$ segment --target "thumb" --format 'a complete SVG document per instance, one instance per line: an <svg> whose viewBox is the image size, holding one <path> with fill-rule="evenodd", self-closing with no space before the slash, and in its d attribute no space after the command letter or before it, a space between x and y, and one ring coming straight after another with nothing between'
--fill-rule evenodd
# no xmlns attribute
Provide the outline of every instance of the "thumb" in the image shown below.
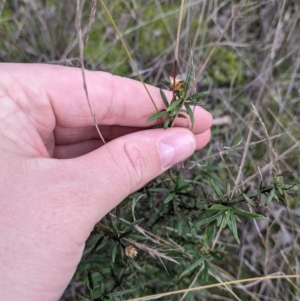
<svg viewBox="0 0 300 301"><path fill-rule="evenodd" d="M159 129L146 130L130 134L116 139L106 144L100 148L84 156L72 159L72 166L77 169L72 172L77 174L80 167L80 177L78 187L85 187L84 190L89 192L90 197L89 205L84 207L94 214L94 222L96 223L107 213L127 196L138 189L173 165L187 158L195 151L196 145L195 137L192 132L186 129L178 128L167 129L169 130Z"/></svg>

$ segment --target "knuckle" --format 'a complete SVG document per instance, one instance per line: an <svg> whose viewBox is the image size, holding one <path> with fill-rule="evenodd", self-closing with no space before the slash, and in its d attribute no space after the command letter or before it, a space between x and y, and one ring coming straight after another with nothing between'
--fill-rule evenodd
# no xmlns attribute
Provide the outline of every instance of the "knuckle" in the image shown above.
<svg viewBox="0 0 300 301"><path fill-rule="evenodd" d="M132 189L130 190L136 190L138 186L139 187L140 187L145 184L145 180L147 177L149 167L147 163L147 158L146 154L141 151L141 149L137 143L130 141L128 141L124 143L124 152L127 158L128 172L128 173L130 180Z"/></svg>

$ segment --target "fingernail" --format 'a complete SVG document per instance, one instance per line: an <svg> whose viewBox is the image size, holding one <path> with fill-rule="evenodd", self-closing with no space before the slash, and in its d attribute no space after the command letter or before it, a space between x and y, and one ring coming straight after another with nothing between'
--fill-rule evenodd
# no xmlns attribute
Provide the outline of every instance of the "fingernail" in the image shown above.
<svg viewBox="0 0 300 301"><path fill-rule="evenodd" d="M195 150L195 141L192 136L186 133L180 132L182 133L177 133L169 136L165 138L158 142L158 148L161 161L161 165L164 170L183 160L187 158L192 155Z"/></svg>

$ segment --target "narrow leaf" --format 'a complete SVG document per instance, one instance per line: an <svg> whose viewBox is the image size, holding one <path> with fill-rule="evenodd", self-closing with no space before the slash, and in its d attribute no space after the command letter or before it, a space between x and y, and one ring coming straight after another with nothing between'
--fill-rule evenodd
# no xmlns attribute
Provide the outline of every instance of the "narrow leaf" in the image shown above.
<svg viewBox="0 0 300 301"><path fill-rule="evenodd" d="M120 220L120 206L117 206L116 209L116 220L117 226L119 224Z"/></svg>
<svg viewBox="0 0 300 301"><path fill-rule="evenodd" d="M164 200L164 204L166 204L172 201L174 198L176 194L174 192L172 193Z"/></svg>
<svg viewBox="0 0 300 301"><path fill-rule="evenodd" d="M211 206L210 209L210 210L219 211L227 211L232 208L224 205L219 204L215 204Z"/></svg>
<svg viewBox="0 0 300 301"><path fill-rule="evenodd" d="M176 108L176 107L180 105L180 103L184 100L180 99L176 99L178 100L173 101L169 106L166 111L169 112Z"/></svg>
<svg viewBox="0 0 300 301"><path fill-rule="evenodd" d="M120 237L120 238L124 236L124 233L130 230L136 225L140 223L145 219L143 218L140 219L133 222L129 225L123 230L123 233Z"/></svg>
<svg viewBox="0 0 300 301"><path fill-rule="evenodd" d="M117 238L119 237L119 230L114 222L111 223L112 227L114 236Z"/></svg>
<svg viewBox="0 0 300 301"><path fill-rule="evenodd" d="M181 108L179 106L174 109L175 110L170 111L168 116L170 117L174 117L178 114L178 110Z"/></svg>
<svg viewBox="0 0 300 301"><path fill-rule="evenodd" d="M231 215L231 218L229 223L228 224L233 234L235 239L236 239L237 243L240 244L240 240L239 239L237 230L237 226L236 222L235 217L234 215Z"/></svg>
<svg viewBox="0 0 300 301"><path fill-rule="evenodd" d="M277 184L276 183L276 188L280 194L281 195L283 195L283 192L281 188L281 185Z"/></svg>
<svg viewBox="0 0 300 301"><path fill-rule="evenodd" d="M193 270L201 264L207 259L208 259L209 255L206 255L202 257L194 263L183 272L182 273L179 277L180 278L181 278L185 275Z"/></svg>
<svg viewBox="0 0 300 301"><path fill-rule="evenodd" d="M222 228L224 229L227 225L232 215L231 210L227 210L229 211L224 212L225 217L222 224Z"/></svg>
<svg viewBox="0 0 300 301"><path fill-rule="evenodd" d="M137 264L137 262L135 260L129 257L128 256L128 260L136 269L141 270L143 269Z"/></svg>
<svg viewBox="0 0 300 301"><path fill-rule="evenodd" d="M179 236L181 236L183 232L183 220L179 220L177 226L177 232Z"/></svg>
<svg viewBox="0 0 300 301"><path fill-rule="evenodd" d="M185 105L186 111L189 116L191 120L192 125L194 125L195 121L194 117L194 113L193 111L187 103L185 103Z"/></svg>
<svg viewBox="0 0 300 301"><path fill-rule="evenodd" d="M168 192L171 190L167 188L157 187L159 188L149 188L148 191L153 192Z"/></svg>
<svg viewBox="0 0 300 301"><path fill-rule="evenodd" d="M162 111L161 111L150 116L146 121L146 123L149 123L164 116L168 115L168 113L164 110Z"/></svg>
<svg viewBox="0 0 300 301"><path fill-rule="evenodd" d="M117 242L116 241L113 245L112 250L112 255L111 253L112 259L113 264L115 261L117 249L119 243Z"/></svg>
<svg viewBox="0 0 300 301"><path fill-rule="evenodd" d="M220 226L222 223L224 216L222 212L221 211L221 215L217 218L217 227L221 227Z"/></svg>
<svg viewBox="0 0 300 301"><path fill-rule="evenodd" d="M204 96L209 94L209 93L208 91L204 91L202 92L201 92L191 95L186 99L189 100L193 100L198 99Z"/></svg>
<svg viewBox="0 0 300 301"><path fill-rule="evenodd" d="M168 117L165 121L164 124L164 129L166 129L170 126L171 122L171 118Z"/></svg>
<svg viewBox="0 0 300 301"><path fill-rule="evenodd" d="M160 88L160 93L164 103L166 107L167 109L169 105L169 103L165 94L163 90L161 89Z"/></svg>
<svg viewBox="0 0 300 301"><path fill-rule="evenodd" d="M216 214L212 214L214 213L208 211L207 213L202 215L201 218L201 220L194 225L195 228L199 228L204 225L206 225L215 220L224 213L222 212L217 212Z"/></svg>
<svg viewBox="0 0 300 301"><path fill-rule="evenodd" d="M186 184L184 185L183 185L177 188L176 191L181 191L186 190L192 186L190 184Z"/></svg>
<svg viewBox="0 0 300 301"><path fill-rule="evenodd" d="M252 206L255 206L255 203L244 193L243 192L243 196L247 203L248 203Z"/></svg>
<svg viewBox="0 0 300 301"><path fill-rule="evenodd" d="M213 239L215 238L216 232L216 224L210 224L207 229L206 231L207 241L207 245L208 243L207 247L209 247L212 243Z"/></svg>
<svg viewBox="0 0 300 301"><path fill-rule="evenodd" d="M244 216L249 218L260 219L266 220L269 218L267 218L262 215L258 214L243 210L239 208L234 207L233 206L232 211L235 213L239 215Z"/></svg>
<svg viewBox="0 0 300 301"><path fill-rule="evenodd" d="M226 200L224 196L223 195L223 194L219 188L216 184L211 178L210 181L210 182L214 189L216 193L223 202L226 202Z"/></svg>
<svg viewBox="0 0 300 301"><path fill-rule="evenodd" d="M94 288L93 277L92 279L92 274L89 270L88 275L88 280L87 287L91 290L95 289Z"/></svg>
<svg viewBox="0 0 300 301"><path fill-rule="evenodd" d="M95 250L96 252L103 248L106 244L107 244L108 240L106 237L100 244L96 244L95 246Z"/></svg>
<svg viewBox="0 0 300 301"><path fill-rule="evenodd" d="M164 79L162 79L161 82L169 88L171 84L170 82Z"/></svg>
<svg viewBox="0 0 300 301"><path fill-rule="evenodd" d="M185 92L183 96L184 96L185 99L185 97L187 92L190 86L190 85L192 78L192 71L189 71L185 80L184 85L184 92Z"/></svg>
<svg viewBox="0 0 300 301"><path fill-rule="evenodd" d="M274 197L275 193L276 192L274 188L273 188L269 194L267 200L265 204L266 206L270 204L270 203Z"/></svg>
<svg viewBox="0 0 300 301"><path fill-rule="evenodd" d="M151 193L148 191L146 191L146 196L149 207L152 208L153 204L153 201Z"/></svg>

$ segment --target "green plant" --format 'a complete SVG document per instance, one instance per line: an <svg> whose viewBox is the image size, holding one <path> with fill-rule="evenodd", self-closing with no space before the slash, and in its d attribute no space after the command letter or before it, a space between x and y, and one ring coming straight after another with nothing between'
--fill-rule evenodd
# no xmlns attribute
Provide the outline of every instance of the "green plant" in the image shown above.
<svg viewBox="0 0 300 301"><path fill-rule="evenodd" d="M178 45L178 69L186 76L184 91L175 90L170 100L161 92L166 108L152 119L167 127L171 126L176 116L194 119L189 105L198 105L201 95L189 100L187 90L209 91L204 104L217 120L227 116L230 121L214 124L212 141L207 149L196 153L178 170L172 169L126 199L96 226L86 245L84 255L70 286L75 293L70 295L66 292L64 300L121 300L166 292L175 294L176 290L185 290L177 300L214 300L218 299L237 300L299 300L299 282L295 280L253 280L250 288L242 284L221 287L222 283L234 279L254 278L258 276L296 274L299 269L297 232L299 227L299 146L299 52L299 5L297 1L245 1L239 16L235 17L217 45L218 49L208 62L200 77L190 81L191 71L186 62L192 56L196 67L203 65L238 4L236 1L187 1L182 11L176 1L118 1L106 1L109 11L119 27L120 36L116 35L104 10L98 5L91 29L83 58L87 69L103 70L124 76L136 78L139 71L146 82L158 86L160 81L172 73L174 80L164 81L167 88L174 90L177 72L173 73L175 41ZM77 64L78 52L75 24L76 11L74 1L41 1L34 7L34 2L6 1L0 7L1 13L0 61ZM92 6L90 2L85 3L82 18L83 30L88 22ZM120 39L128 46L129 53L138 67L136 71L128 60ZM126 248L131 246L139 252L135 258L126 256ZM182 15L181 30L177 39L174 34L181 11ZM219 284L219 288L200 290L204 285ZM189 286L198 290L187 293ZM173 294L164 300L177 299ZM251 103L258 110L256 115Z"/></svg>
<svg viewBox="0 0 300 301"><path fill-rule="evenodd" d="M165 129L173 126L176 118L187 118L187 115L190 119L193 126L195 121L194 116L193 110L193 106L200 105L197 100L202 97L208 94L208 91L201 92L188 95L192 78L192 71L189 71L186 79L184 80L180 74L175 77L170 76L170 81L162 80L163 83L171 90L173 95L171 101L169 102L163 90L160 88L160 93L163 101L166 107L166 109L160 111L152 115L147 119L147 123L151 122L154 120L158 120L164 117L165 119L163 126ZM176 61L175 66L176 68Z"/></svg>

